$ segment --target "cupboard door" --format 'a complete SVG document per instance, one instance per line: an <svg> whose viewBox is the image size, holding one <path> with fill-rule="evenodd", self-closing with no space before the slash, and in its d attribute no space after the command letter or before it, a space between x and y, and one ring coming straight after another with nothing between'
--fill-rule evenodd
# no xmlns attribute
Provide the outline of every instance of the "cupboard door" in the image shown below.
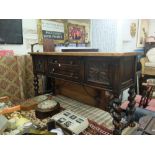
<svg viewBox="0 0 155 155"><path fill-rule="evenodd" d="M86 59L85 72L85 80L87 84L93 85L97 87L101 87L109 89L112 89L112 84L111 86L112 78L111 80L112 76L111 71L112 68L111 61L107 59L101 58L95 57L97 58L88 58Z"/></svg>

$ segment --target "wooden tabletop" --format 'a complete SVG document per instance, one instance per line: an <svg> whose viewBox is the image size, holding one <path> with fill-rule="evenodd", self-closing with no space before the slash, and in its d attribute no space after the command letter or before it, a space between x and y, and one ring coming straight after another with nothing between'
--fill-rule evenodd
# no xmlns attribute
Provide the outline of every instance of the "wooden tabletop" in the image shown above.
<svg viewBox="0 0 155 155"><path fill-rule="evenodd" d="M49 55L60 56L58 55L63 56L117 56L115 57L120 56L133 56L138 55L138 52L29 52L30 55Z"/></svg>

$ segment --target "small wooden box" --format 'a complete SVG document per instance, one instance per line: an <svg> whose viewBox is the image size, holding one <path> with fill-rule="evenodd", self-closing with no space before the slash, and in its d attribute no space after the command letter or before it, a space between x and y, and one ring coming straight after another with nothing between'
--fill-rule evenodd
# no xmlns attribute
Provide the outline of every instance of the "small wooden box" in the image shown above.
<svg viewBox="0 0 155 155"><path fill-rule="evenodd" d="M54 47L55 49L54 45L54 41L51 39L43 39L43 51L46 52L54 52Z"/></svg>

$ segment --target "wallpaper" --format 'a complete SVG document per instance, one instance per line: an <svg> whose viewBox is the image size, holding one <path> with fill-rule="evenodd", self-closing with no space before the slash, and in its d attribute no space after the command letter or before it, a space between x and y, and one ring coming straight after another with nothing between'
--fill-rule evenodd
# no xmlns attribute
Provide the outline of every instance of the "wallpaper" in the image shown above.
<svg viewBox="0 0 155 155"><path fill-rule="evenodd" d="M92 47L95 48L99 48L99 51L104 51L108 52L112 51L116 51L117 34L117 20L103 19L94 19L91 21L92 31Z"/></svg>

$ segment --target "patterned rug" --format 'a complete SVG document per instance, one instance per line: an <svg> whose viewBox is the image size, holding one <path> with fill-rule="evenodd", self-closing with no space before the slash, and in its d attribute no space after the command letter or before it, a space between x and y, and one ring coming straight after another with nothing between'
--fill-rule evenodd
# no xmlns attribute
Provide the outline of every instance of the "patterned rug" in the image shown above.
<svg viewBox="0 0 155 155"><path fill-rule="evenodd" d="M81 135L112 135L112 130L109 129L102 125L100 125L97 123L91 120L89 120L89 127L80 134Z"/></svg>
<svg viewBox="0 0 155 155"><path fill-rule="evenodd" d="M60 105L63 110L66 109L70 110L84 117L88 118L89 122L89 126L85 131L80 134L83 135L108 135L112 134L113 126L112 122L112 118L109 113L100 109L87 105L77 101L70 98L59 95L55 96L53 96L52 99L53 99L60 103ZM35 111L33 110L29 110L31 111L21 111L21 114L32 121L35 125L39 126L39 128L44 128L47 124L50 118L48 118L41 120L36 118L35 115ZM47 99L47 95L42 95L35 97L25 101L20 104L30 104L31 102L35 102L39 103ZM137 128L137 124L136 127L133 128L129 127L124 130L123 130L122 134L128 134L126 135L132 134Z"/></svg>
<svg viewBox="0 0 155 155"><path fill-rule="evenodd" d="M102 125L100 125L97 123L93 121L88 119L89 123L89 124L88 128L81 133L79 134L82 135L112 135L112 130L109 129ZM35 117L35 111L33 110L29 110L31 111L21 111L21 114L27 118L31 120L31 122L39 127L41 128L39 129L47 129L47 125L46 127L48 120L49 122L50 118L51 117L41 120ZM62 110L65 110L63 107Z"/></svg>
<svg viewBox="0 0 155 155"><path fill-rule="evenodd" d="M72 111L87 118L93 122L91 126L90 128L89 126L89 130L87 134L91 134L95 133L97 135L101 135L101 132L103 135L104 131L105 131L110 134L111 134L114 127L112 122L113 120L113 119L109 113L101 109L90 106L78 101L72 99L65 96L59 95L55 96L53 96L53 99L60 103L60 106L64 108ZM137 123L135 127L128 127L123 130L122 134L125 135L129 135L131 134L137 129L138 125ZM96 131L90 131L92 130L91 128L95 129ZM95 128L96 126L96 129Z"/></svg>

